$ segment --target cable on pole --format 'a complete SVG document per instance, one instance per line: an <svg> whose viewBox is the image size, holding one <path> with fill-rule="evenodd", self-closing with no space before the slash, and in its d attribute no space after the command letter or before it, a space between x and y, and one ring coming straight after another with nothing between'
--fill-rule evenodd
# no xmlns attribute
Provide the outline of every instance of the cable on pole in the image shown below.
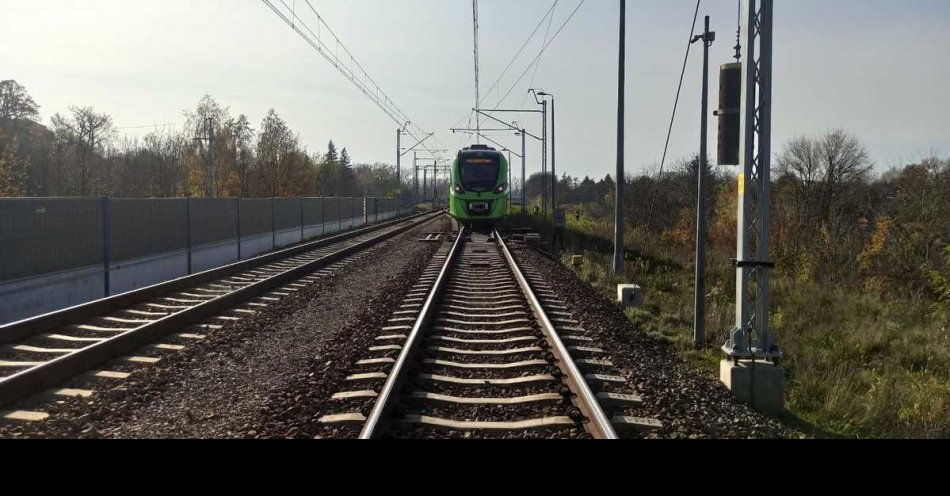
<svg viewBox="0 0 950 496"><path fill-rule="evenodd" d="M702 0L697 0L690 35L687 41L687 47L677 90L674 102L672 114L658 176L649 211L649 218L653 218L656 203L668 153L673 128L675 121L683 83L687 66L693 38L695 37L695 31L698 14Z"/></svg>

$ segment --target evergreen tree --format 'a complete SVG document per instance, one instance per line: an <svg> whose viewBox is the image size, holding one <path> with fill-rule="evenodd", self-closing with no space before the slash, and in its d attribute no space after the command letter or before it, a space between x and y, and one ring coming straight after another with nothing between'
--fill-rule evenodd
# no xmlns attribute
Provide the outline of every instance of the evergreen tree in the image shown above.
<svg viewBox="0 0 950 496"><path fill-rule="evenodd" d="M351 164L351 160L349 155L347 149L344 147L341 153L340 162L340 163L343 167L350 168Z"/></svg>
<svg viewBox="0 0 950 496"><path fill-rule="evenodd" d="M339 164L339 156L335 145L331 139L328 145L327 152L325 158L325 162L328 164Z"/></svg>

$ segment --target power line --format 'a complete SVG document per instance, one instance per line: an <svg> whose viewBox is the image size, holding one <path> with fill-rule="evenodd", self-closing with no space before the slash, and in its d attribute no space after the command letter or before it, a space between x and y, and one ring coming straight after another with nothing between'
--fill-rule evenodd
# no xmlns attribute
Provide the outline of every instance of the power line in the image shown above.
<svg viewBox="0 0 950 496"><path fill-rule="evenodd" d="M480 80L479 67L479 41L478 6L478 0L473 0L473 12L474 34L474 56L475 78L476 107L477 109L481 101L479 84ZM480 116L476 116L476 123L477 129L480 129Z"/></svg>
<svg viewBox="0 0 950 496"><path fill-rule="evenodd" d="M417 140L428 134L412 121L406 114L379 86L356 59L313 6L310 0L305 0L310 10L317 19L316 32L307 24L285 0L278 0L285 10L280 9L272 0L262 0L269 8L358 89L402 128L409 121L406 133ZM441 157L441 154L426 146L424 150L434 157ZM324 41L323 34L325 30L332 38L333 46ZM340 49L346 57L341 57Z"/></svg>
<svg viewBox="0 0 950 496"><path fill-rule="evenodd" d="M667 157L673 128L680 98L681 92L693 39L695 35L695 29L699 11L702 0L697 0L690 35L687 42L687 47L675 99L667 137L663 155L653 197L651 202L649 218L652 218L656 203Z"/></svg>
<svg viewBox="0 0 950 496"><path fill-rule="evenodd" d="M542 17L532 32L524 42L508 63L505 68L494 82L485 93L485 100L490 95L501 82L510 69L519 58L525 49L549 17L553 19L552 14L559 0L555 0L547 11ZM456 127L469 118L469 128L471 123L471 117L473 112L469 111L466 115L460 118L452 127ZM479 101L476 108L481 108L483 101Z"/></svg>
<svg viewBox="0 0 950 496"><path fill-rule="evenodd" d="M549 19L548 25L542 42L542 45L547 42L550 32L551 27L555 16L554 17L553 12ZM535 69L528 87L533 89L535 80L541 64L539 59L539 63L535 65ZM522 102L520 106L524 107L527 101L529 95L526 93L523 98ZM554 7L559 3L556 0Z"/></svg>
<svg viewBox="0 0 950 496"><path fill-rule="evenodd" d="M552 44L567 25L574 17L582 6L586 3L586 0L581 0L579 3L551 38L541 49L538 54L521 75L509 89L499 102L504 102L505 100L524 78L531 69L538 63L548 47Z"/></svg>
<svg viewBox="0 0 950 496"><path fill-rule="evenodd" d="M178 123L169 123L148 125L136 126L132 126L115 128L113 129L117 131L126 130L144 129L155 128L166 128L186 125L188 123L180 122Z"/></svg>

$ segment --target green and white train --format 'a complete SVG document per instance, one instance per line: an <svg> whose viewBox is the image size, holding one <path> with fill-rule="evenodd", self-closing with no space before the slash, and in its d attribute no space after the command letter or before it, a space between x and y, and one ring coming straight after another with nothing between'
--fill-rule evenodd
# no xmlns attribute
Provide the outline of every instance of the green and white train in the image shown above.
<svg viewBox="0 0 950 496"><path fill-rule="evenodd" d="M452 182L449 198L449 207L450 215L461 222L470 223L490 223L499 221L507 217L509 212L508 185L508 162L501 152L484 145L473 145L460 151L452 167Z"/></svg>

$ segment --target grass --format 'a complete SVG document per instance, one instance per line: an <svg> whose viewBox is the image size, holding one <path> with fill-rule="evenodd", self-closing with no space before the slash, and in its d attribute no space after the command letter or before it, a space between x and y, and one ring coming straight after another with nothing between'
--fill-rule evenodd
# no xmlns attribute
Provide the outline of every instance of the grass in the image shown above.
<svg viewBox="0 0 950 496"><path fill-rule="evenodd" d="M788 414L780 419L794 427L818 437L900 438L950 438L950 328L932 317L933 302L872 294L861 289L802 282L777 270L773 277L771 324L777 340L787 357L783 363L789 378L787 393ZM616 277L609 270L612 254L612 224L583 213L579 219L572 213L564 240L566 265L572 255L584 255L584 263L575 270L580 278L614 299L617 283L636 283L644 288L647 302L642 309L627 309L627 317L647 334L671 344L689 364L709 374L718 374L718 364L724 355L718 349L734 325L734 271L726 256L711 254L708 274L707 317L708 347L697 350L693 345L693 273L688 249L666 245L659 237L629 229L626 272ZM528 221L544 232L537 221Z"/></svg>

